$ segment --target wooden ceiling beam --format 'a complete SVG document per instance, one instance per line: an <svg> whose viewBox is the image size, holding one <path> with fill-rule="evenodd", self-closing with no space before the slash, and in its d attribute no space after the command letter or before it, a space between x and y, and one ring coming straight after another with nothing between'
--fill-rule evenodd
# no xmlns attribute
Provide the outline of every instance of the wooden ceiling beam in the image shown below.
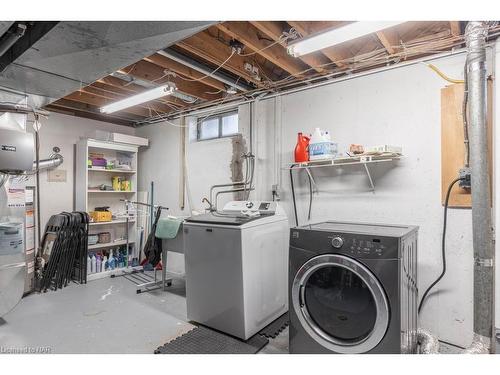
<svg viewBox="0 0 500 375"><path fill-rule="evenodd" d="M250 21L251 24L260 31L275 41L278 41L284 31L279 23L270 21ZM315 53L306 55L299 57L303 62L312 68L319 73L327 73L327 70L321 66L328 65L331 61L327 57L320 53Z"/></svg>
<svg viewBox="0 0 500 375"><path fill-rule="evenodd" d="M177 46L204 60L205 60L216 66L220 66L231 54L231 47L211 36L205 30L189 38L177 43ZM222 69L226 70L258 86L262 86L264 84L257 78L246 71L244 66L246 62L250 63L251 60L238 55L233 55L224 65Z"/></svg>
<svg viewBox="0 0 500 375"><path fill-rule="evenodd" d="M306 37L310 35L328 28L328 24L310 22L300 21L286 21L291 26L304 37ZM346 58L338 51L337 47L336 46L323 49L320 52L327 57L330 61L335 63L339 68L343 68L347 65L341 61Z"/></svg>
<svg viewBox="0 0 500 375"><path fill-rule="evenodd" d="M383 30L385 31L380 31L376 32L376 35L380 42L384 47L389 55L391 55L397 52L398 47L400 44L399 38L395 33L394 31L390 30Z"/></svg>
<svg viewBox="0 0 500 375"><path fill-rule="evenodd" d="M164 84L170 81L176 84L178 90L188 95L205 100L214 100L223 96L220 94L209 94L213 92L213 88L203 83L199 82L186 81L179 77L165 76L164 68L144 60L142 60L128 67L121 69L129 75L145 81L153 82L159 85Z"/></svg>
<svg viewBox="0 0 500 375"><path fill-rule="evenodd" d="M198 71L162 55L158 54L154 54L154 55L144 58L144 60L159 66L164 69L168 69L174 72L190 79L198 80L203 83L215 89L219 90L226 91L226 86L220 81L214 78L210 77L206 77L206 75Z"/></svg>
<svg viewBox="0 0 500 375"><path fill-rule="evenodd" d="M217 24L217 28L245 45L253 51L264 57L271 62L294 76L304 76L303 71L308 68L298 60L289 55L283 46L277 44L270 46L273 42L266 41L258 36L259 31L248 22L235 21L234 21Z"/></svg>

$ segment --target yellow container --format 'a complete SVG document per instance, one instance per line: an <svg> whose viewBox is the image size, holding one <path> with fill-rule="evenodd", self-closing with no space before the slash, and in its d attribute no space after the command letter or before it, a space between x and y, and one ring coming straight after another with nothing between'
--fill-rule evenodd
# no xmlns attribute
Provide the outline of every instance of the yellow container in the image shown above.
<svg viewBox="0 0 500 375"><path fill-rule="evenodd" d="M90 218L91 217L94 222L103 222L112 221L112 213L108 211L92 211L90 212L89 213Z"/></svg>
<svg viewBox="0 0 500 375"><path fill-rule="evenodd" d="M112 187L114 191L120 191L121 189L121 182L122 184L121 178L117 176L113 176L112 179Z"/></svg>
<svg viewBox="0 0 500 375"><path fill-rule="evenodd" d="M121 182L121 190L124 191L131 191L131 185L129 180L124 180L122 181Z"/></svg>

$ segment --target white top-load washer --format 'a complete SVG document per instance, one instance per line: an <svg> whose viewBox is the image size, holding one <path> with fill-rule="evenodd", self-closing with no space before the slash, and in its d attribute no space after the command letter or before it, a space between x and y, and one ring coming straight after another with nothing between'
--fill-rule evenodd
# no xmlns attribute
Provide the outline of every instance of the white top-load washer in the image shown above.
<svg viewBox="0 0 500 375"><path fill-rule="evenodd" d="M287 217L282 208L275 202L247 201L234 201L226 204L221 211L190 217L184 221L187 311L188 319L237 337L243 339L248 339L288 310L287 282L288 276L289 228Z"/></svg>

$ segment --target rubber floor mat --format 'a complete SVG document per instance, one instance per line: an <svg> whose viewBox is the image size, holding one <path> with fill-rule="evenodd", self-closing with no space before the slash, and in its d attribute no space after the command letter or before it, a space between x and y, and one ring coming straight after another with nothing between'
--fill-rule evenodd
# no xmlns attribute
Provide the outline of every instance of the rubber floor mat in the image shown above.
<svg viewBox="0 0 500 375"><path fill-rule="evenodd" d="M256 334L246 341L240 340L217 331L212 330L202 326L199 326L160 347L154 351L155 354L254 354L261 350L269 341L266 337Z"/></svg>
<svg viewBox="0 0 500 375"><path fill-rule="evenodd" d="M280 334L289 324L289 316L288 311L264 328L260 331L257 334L268 338L274 338Z"/></svg>

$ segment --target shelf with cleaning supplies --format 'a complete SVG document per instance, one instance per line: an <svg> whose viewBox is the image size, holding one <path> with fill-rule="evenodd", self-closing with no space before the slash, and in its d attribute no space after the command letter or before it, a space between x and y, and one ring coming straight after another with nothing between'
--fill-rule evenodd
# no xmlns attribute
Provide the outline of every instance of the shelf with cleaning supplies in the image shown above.
<svg viewBox="0 0 500 375"><path fill-rule="evenodd" d="M318 189L317 184L312 173L312 169L317 168L330 168L352 166L363 166L369 181L371 191L375 193L375 184L369 168L370 165L381 163L387 163L401 160L404 155L397 153L381 153L377 154L364 154L352 156L329 159L318 160L299 163L293 163L281 169L290 170L290 178L293 200L296 225L298 226L298 219L295 201L295 192L293 176L293 170L304 170L307 172L309 180L317 193ZM312 200L312 187L311 189L311 202ZM310 217L310 209L309 211L309 219Z"/></svg>

